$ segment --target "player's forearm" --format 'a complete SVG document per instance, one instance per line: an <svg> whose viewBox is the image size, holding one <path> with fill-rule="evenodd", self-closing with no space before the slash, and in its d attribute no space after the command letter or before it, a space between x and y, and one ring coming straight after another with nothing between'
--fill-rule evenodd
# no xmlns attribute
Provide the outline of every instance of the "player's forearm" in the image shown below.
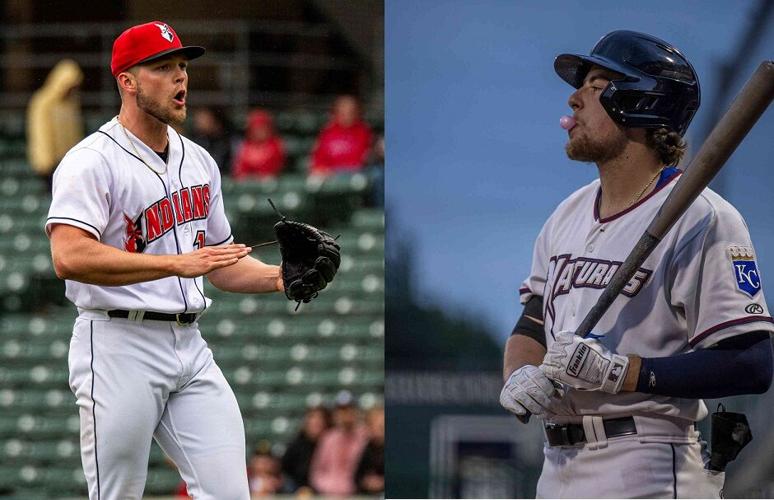
<svg viewBox="0 0 774 500"><path fill-rule="evenodd" d="M207 278L214 286L223 291L239 293L264 293L281 291L280 267L264 263L257 259L248 256L233 265L215 270L207 274Z"/></svg>
<svg viewBox="0 0 774 500"><path fill-rule="evenodd" d="M77 281L85 283L103 286L119 286L154 280L175 275L175 256L163 255L137 254L123 251L88 238L83 238L76 241L69 242L62 247L52 246L52 252L55 271L59 278Z"/></svg>
<svg viewBox="0 0 774 500"><path fill-rule="evenodd" d="M537 366L541 364L546 353L546 349L537 341L529 337L523 335L515 334L510 337L506 344L504 356L503 371L503 378L506 382L511 374L520 367L527 365L533 365Z"/></svg>

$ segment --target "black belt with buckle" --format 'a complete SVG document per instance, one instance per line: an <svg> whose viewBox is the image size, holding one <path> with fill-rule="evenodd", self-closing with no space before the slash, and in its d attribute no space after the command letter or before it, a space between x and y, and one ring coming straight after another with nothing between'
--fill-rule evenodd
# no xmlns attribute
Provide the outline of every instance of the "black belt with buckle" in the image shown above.
<svg viewBox="0 0 774 500"><path fill-rule="evenodd" d="M549 446L572 446L582 444L587 442L583 425L571 423L565 424L555 424L547 423L545 427L546 438ZM603 425L607 439L623 436L637 434L636 426L633 417L629 416L603 420Z"/></svg>
<svg viewBox="0 0 774 500"><path fill-rule="evenodd" d="M185 325L194 323L197 319L199 313L178 313L176 314L147 311L142 316L142 320L151 320L177 322L178 324ZM130 318L130 311L124 310L110 310L106 312L110 318Z"/></svg>

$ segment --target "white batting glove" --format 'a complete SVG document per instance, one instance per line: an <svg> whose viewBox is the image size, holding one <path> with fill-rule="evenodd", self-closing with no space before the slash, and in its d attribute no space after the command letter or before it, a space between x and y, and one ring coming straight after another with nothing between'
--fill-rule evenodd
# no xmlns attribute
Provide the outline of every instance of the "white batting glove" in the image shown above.
<svg viewBox="0 0 774 500"><path fill-rule="evenodd" d="M629 361L628 357L613 353L596 340L577 336L573 331L563 331L555 336L555 341L548 350L540 369L551 379L577 389L592 391L600 391L615 394L621 390L628 367Z"/></svg>
<svg viewBox="0 0 774 500"><path fill-rule="evenodd" d="M500 395L500 404L509 411L517 415L524 415L528 411L537 416L543 415L551 411L556 401L557 388L554 384L536 365L525 365L513 372L505 384Z"/></svg>

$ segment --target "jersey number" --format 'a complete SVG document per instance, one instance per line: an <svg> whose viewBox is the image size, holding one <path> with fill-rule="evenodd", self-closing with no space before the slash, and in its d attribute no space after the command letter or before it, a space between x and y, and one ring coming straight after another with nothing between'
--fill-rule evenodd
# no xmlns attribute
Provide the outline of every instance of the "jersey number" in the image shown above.
<svg viewBox="0 0 774 500"><path fill-rule="evenodd" d="M206 246L205 239L205 231L203 230L198 230L195 236L195 240L193 246L198 249L204 248Z"/></svg>

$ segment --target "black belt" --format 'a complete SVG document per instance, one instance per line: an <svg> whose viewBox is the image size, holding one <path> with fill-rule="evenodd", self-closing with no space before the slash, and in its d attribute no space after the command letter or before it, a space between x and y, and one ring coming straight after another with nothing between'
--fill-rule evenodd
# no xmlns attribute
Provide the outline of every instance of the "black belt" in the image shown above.
<svg viewBox="0 0 774 500"><path fill-rule="evenodd" d="M565 424L555 424L547 423L545 427L546 438L549 446L572 446L582 444L587 442L583 425L571 423ZM633 417L630 416L603 420L603 425L605 432L607 438L611 438L637 434L636 426Z"/></svg>
<svg viewBox="0 0 774 500"><path fill-rule="evenodd" d="M164 313L149 311L145 311L142 315L142 320L151 320L175 322L182 325L186 325L194 323L198 317L198 313L179 313L175 314L169 313ZM106 312L110 318L128 318L136 311L118 310L110 310Z"/></svg>

